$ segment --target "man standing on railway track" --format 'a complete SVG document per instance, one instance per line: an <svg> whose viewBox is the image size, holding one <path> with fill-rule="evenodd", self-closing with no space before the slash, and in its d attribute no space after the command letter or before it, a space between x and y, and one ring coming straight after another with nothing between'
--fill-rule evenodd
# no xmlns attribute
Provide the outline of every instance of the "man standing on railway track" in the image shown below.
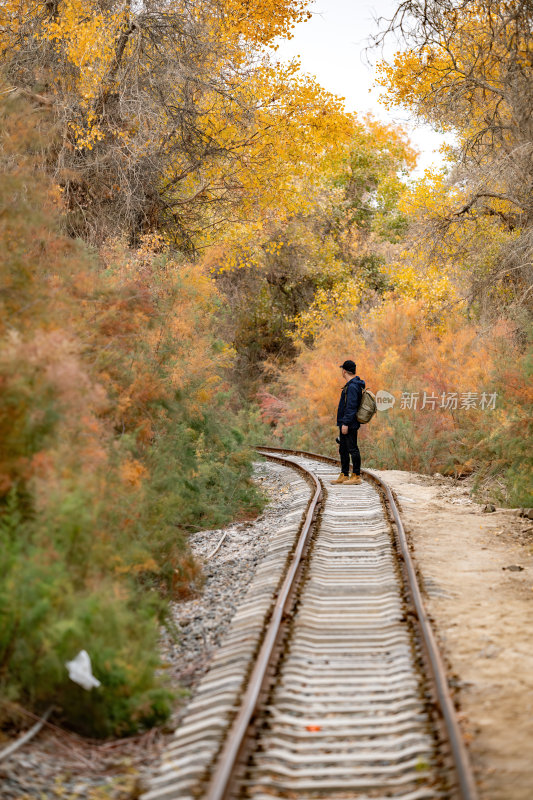
<svg viewBox="0 0 533 800"><path fill-rule="evenodd" d="M337 424L339 428L339 451L341 462L341 472L338 478L330 482L334 484L354 485L362 482L360 475L361 463L360 451L357 442L357 434L360 424L357 419L357 412L361 402L365 381L356 375L356 363L351 360L347 360L341 365L342 377L346 382L342 390L337 413ZM353 475L349 477L350 457L353 464Z"/></svg>

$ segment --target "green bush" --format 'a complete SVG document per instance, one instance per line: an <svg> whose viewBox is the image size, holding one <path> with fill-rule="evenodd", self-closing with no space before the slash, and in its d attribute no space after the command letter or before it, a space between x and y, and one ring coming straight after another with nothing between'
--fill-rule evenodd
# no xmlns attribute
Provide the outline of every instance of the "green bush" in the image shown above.
<svg viewBox="0 0 533 800"><path fill-rule="evenodd" d="M9 503L0 525L0 695L9 701L22 703L40 711L53 704L58 719L66 725L90 736L124 735L161 721L169 714L172 695L155 673L159 662L158 650L157 601L135 589L130 580L100 576L93 586L82 583L67 549L62 549L60 541L51 539L46 543L35 522L22 523L11 491ZM93 672L101 682L101 687L87 691L70 680L65 664L82 649L86 649L91 657ZM81 543L76 560L80 562L87 556Z"/></svg>
<svg viewBox="0 0 533 800"><path fill-rule="evenodd" d="M179 566L188 533L202 529L221 526L237 515L258 514L263 501L251 479L253 454L247 442L251 435L244 432L247 423L228 409L228 399L221 393L209 411L191 417L179 397L166 407L175 423L153 443L147 461L150 477L145 486L141 516L145 546L161 570L160 575L169 589L173 587L181 594L187 576ZM194 568L192 562L189 566L194 578Z"/></svg>

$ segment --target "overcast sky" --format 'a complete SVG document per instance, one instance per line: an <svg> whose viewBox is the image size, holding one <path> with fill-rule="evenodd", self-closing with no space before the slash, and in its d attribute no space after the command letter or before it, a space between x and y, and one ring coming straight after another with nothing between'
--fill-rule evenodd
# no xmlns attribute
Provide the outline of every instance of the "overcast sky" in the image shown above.
<svg viewBox="0 0 533 800"><path fill-rule="evenodd" d="M432 164L441 164L441 157L436 151L445 138L426 127L415 127L406 111L399 109L389 112L378 103L379 89L373 88L374 76L374 65L378 53L368 54L373 64L368 65L364 51L368 44L370 35L378 31L377 17L390 18L398 4L392 0L316 0L311 7L313 18L293 29L294 38L279 45L278 56L286 60L299 55L303 70L317 77L322 86L338 95L345 97L347 109L361 114L370 111L380 119L401 123L408 129L412 143L420 152L417 173ZM386 54L392 54L396 48L391 38Z"/></svg>

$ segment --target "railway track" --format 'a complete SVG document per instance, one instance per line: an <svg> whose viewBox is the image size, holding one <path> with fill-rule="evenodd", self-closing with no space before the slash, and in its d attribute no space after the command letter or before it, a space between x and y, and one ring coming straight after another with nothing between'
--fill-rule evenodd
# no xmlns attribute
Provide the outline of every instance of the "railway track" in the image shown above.
<svg viewBox="0 0 533 800"><path fill-rule="evenodd" d="M339 487L329 483L338 472L337 461L308 453L260 448L260 452L272 461L296 472L292 485L293 505L256 575L207 676L201 681L193 702L143 800L193 799L212 800L383 800L394 797L403 800L477 800L475 784L458 726L444 670L422 602L401 521L391 490L369 471L363 470L363 484Z"/></svg>

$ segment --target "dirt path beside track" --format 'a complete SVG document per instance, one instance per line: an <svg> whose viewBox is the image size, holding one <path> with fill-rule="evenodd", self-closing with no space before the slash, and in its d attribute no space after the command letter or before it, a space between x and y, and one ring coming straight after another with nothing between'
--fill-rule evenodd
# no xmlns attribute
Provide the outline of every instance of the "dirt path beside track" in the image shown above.
<svg viewBox="0 0 533 800"><path fill-rule="evenodd" d="M433 477L397 470L375 470L396 493L417 566L423 578L425 601L455 685L461 709L461 720L479 783L481 800L532 800L533 791L533 522L502 508L488 514L470 499L468 484L441 477Z"/></svg>

